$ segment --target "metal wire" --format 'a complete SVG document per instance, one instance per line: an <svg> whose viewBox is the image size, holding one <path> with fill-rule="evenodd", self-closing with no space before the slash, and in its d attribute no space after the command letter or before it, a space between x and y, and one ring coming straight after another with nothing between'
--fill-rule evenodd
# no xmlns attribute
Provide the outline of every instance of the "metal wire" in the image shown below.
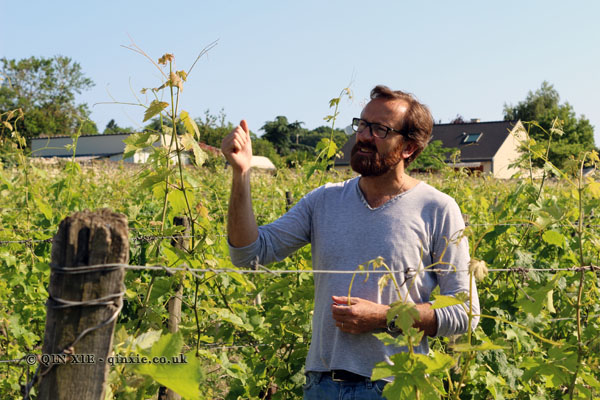
<svg viewBox="0 0 600 400"><path fill-rule="evenodd" d="M435 268L422 268L419 270L409 268L405 270L388 270L384 268L373 270L316 270L312 269L308 270L280 270L270 269L257 263L253 263L253 269L243 269L223 268L219 269L207 268L171 267L164 266L134 265L115 263L110 263L70 268L60 268L51 263L52 271L62 273L75 274L123 268L129 270L163 270L169 272L184 271L194 273L218 273L259 274L286 275L284 274L301 274L305 273L312 274L376 274L401 273L430 272L442 273L461 272L469 272L469 269L461 269L451 268L447 269ZM568 267L560 268L525 268L521 267L509 268L489 268L487 272L547 272L600 270L600 267L591 265L589 266Z"/></svg>
<svg viewBox="0 0 600 400"><path fill-rule="evenodd" d="M171 239L180 239L203 238L207 235L187 235L167 236L141 235L139 236L131 237L130 241L149 242L154 240ZM30 239L10 240L0 240L0 245L20 244L41 243L53 243L54 238L38 239L28 238ZM209 237L228 237L224 234L220 234L218 235L212 235Z"/></svg>

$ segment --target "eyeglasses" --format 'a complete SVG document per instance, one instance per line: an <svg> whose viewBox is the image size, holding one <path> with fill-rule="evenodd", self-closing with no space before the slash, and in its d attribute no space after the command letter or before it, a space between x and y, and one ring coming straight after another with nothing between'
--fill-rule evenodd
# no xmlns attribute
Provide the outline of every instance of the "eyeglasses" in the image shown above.
<svg viewBox="0 0 600 400"><path fill-rule="evenodd" d="M402 131L397 130L378 123L372 123L360 118L353 118L352 123L352 128L354 132L361 133L366 127L370 128L370 133L374 136L382 139L386 138L389 132L392 131L402 135L405 135Z"/></svg>

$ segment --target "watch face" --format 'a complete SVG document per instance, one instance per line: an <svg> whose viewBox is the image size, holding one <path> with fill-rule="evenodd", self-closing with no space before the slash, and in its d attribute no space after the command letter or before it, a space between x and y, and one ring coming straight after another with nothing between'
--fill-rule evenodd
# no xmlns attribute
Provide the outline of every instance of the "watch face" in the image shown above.
<svg viewBox="0 0 600 400"><path fill-rule="evenodd" d="M394 319L387 324L387 328L388 332L392 333L396 333L400 331L400 330L395 324L395 319Z"/></svg>

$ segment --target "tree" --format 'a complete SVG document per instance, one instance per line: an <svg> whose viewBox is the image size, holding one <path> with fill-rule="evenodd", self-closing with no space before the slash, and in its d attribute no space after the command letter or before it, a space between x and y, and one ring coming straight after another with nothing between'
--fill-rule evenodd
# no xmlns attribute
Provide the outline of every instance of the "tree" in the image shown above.
<svg viewBox="0 0 600 400"><path fill-rule="evenodd" d="M204 117L195 119L197 125L200 133L200 141L209 145L219 148L223 139L235 126L230 122L226 122L226 115L223 108L220 110L218 115L211 114L207 108L204 113Z"/></svg>
<svg viewBox="0 0 600 400"><path fill-rule="evenodd" d="M449 123L452 124L462 124L466 122L461 114L457 114L455 118Z"/></svg>
<svg viewBox="0 0 600 400"><path fill-rule="evenodd" d="M124 128L120 127L115 121L114 119L111 119L107 124L102 134L111 134L128 133L132 133L134 132L133 128L128 127Z"/></svg>
<svg viewBox="0 0 600 400"><path fill-rule="evenodd" d="M441 140L434 140L428 144L428 145L419 155L407 168L408 170L427 171L433 171L443 169L446 165L445 160L448 158L449 154L453 153L458 150L454 148L444 148Z"/></svg>
<svg viewBox="0 0 600 400"><path fill-rule="evenodd" d="M322 138L330 138L331 134L331 127L325 126L320 126L312 130L306 132L299 137L299 144L303 144L315 148ZM347 141L348 137L343 130L339 129L335 129L333 133L333 140L340 149Z"/></svg>
<svg viewBox="0 0 600 400"><path fill-rule="evenodd" d="M285 116L277 116L275 120L266 122L261 129L266 133L261 137L271 142L275 147L280 155L284 155L288 153L292 142L292 136L295 143L296 134L301 135L306 131L300 126L304 123L296 121L290 124Z"/></svg>
<svg viewBox="0 0 600 400"><path fill-rule="evenodd" d="M88 121L89 111L86 104L76 104L75 100L76 94L80 94L94 85L91 79L84 76L79 63L73 62L69 57L56 56L52 58L40 58L32 57L20 60L9 60L5 58L0 59L1 66L0 75L3 79L0 89L0 112L21 108L25 114L24 120L20 121L17 127L24 136L55 135L69 135L73 133L80 127L82 134L97 133L97 127L93 122Z"/></svg>
<svg viewBox="0 0 600 400"><path fill-rule="evenodd" d="M572 156L576 157L583 152L594 149L594 130L588 119L581 115L578 119L572 106L567 102L559 104L560 96L551 84L544 81L539 89L534 92L529 92L525 100L514 106L504 104L504 120L520 120L525 122L536 121L542 129L532 126L529 132L530 136L541 144L546 145L550 139L549 133L556 118L562 131L562 136L552 135L549 156L549 160L559 168L564 167L566 161Z"/></svg>

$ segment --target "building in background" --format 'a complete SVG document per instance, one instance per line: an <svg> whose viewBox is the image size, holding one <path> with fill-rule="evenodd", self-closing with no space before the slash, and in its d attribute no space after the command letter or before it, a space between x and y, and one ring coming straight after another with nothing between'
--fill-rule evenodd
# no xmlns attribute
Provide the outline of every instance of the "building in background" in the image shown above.
<svg viewBox="0 0 600 400"><path fill-rule="evenodd" d="M129 158L123 159L125 147L123 140L130 136L129 132L121 134L91 135L83 135L78 138L76 149L72 148L74 139L69 136L39 137L31 138L32 157L53 158L51 157L64 158L71 158L75 149L75 159L78 161L87 161L99 159L137 163L142 163L146 161L150 152L142 151Z"/></svg>
<svg viewBox="0 0 600 400"><path fill-rule="evenodd" d="M490 174L497 178L507 179L512 177L515 173L519 172L519 168L511 168L510 165L517 161L520 155L519 149L520 143L525 140L525 131L520 121L504 121L482 122L473 120L468 123L437 124L433 126L432 140L440 140L445 148L452 148L460 150L460 158L458 162L449 159L445 162L450 166ZM350 155L352 147L356 139L356 134L353 134L342 148L343 157L335 161L335 167L348 167L350 162Z"/></svg>
<svg viewBox="0 0 600 400"><path fill-rule="evenodd" d="M132 134L124 133L122 134L83 135L78 138L75 153L75 160L82 162L97 160L122 161L130 163L142 163L146 162L150 153L150 148L136 153L131 157L123 158L125 150L125 145L124 140ZM30 138L32 153L32 157L41 158L61 158L70 159L73 155L73 139L68 136L56 136L54 137L42 137ZM253 156L252 161L252 167L261 170L274 171L276 168L272 161L266 157L260 156ZM203 143L199 143L199 147L205 152L215 157L221 156L221 151L217 148ZM184 164L189 164L190 160L187 154L182 154ZM177 158L175 154L172 158L177 163Z"/></svg>

